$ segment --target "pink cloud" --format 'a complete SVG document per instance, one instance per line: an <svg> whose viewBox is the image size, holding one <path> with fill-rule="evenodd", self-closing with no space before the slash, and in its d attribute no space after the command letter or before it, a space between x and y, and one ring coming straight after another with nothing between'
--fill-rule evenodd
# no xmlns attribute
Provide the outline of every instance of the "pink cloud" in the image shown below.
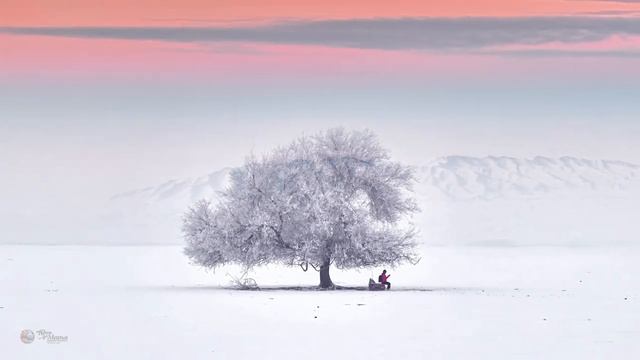
<svg viewBox="0 0 640 360"><path fill-rule="evenodd" d="M567 49L567 44L548 44L536 47L499 47L497 55L448 54L413 51L393 51L333 48L316 46L307 46L223 43L214 44L172 43L148 41L138 41L0 36L0 77L25 81L40 80L65 81L135 82L174 81L239 84L260 82L283 83L338 81L363 84L384 80L388 82L427 84L431 80L462 81L519 78L572 74L577 77L588 76L595 71L612 74L634 74L640 72L628 59L599 59L595 62L584 59L553 59L500 57L499 52L544 49ZM577 50L606 51L616 49L640 48L640 39L616 38L601 42L574 45L568 49Z"/></svg>

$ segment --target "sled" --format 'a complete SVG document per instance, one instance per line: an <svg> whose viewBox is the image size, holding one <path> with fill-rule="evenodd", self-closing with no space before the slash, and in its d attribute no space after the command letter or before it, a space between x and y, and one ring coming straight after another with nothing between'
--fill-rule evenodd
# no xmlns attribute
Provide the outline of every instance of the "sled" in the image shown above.
<svg viewBox="0 0 640 360"><path fill-rule="evenodd" d="M368 288L371 291L376 291L385 290L385 288L386 288L384 284L375 282L372 278L371 280L370 278Z"/></svg>

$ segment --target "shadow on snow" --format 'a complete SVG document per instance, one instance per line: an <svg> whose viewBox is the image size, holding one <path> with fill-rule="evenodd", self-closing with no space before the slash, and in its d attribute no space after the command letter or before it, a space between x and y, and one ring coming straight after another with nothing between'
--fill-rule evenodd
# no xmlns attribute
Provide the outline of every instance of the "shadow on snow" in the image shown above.
<svg viewBox="0 0 640 360"><path fill-rule="evenodd" d="M228 291L249 292L253 291L262 292L290 291L309 292L344 291L369 291L367 286L337 286L333 289L323 289L317 286L264 286L256 288L247 289L234 286L193 286L172 285L168 286L145 286L131 287L131 289L141 290L164 291ZM375 291L378 292L478 292L486 290L482 288L466 287L397 287L387 291Z"/></svg>

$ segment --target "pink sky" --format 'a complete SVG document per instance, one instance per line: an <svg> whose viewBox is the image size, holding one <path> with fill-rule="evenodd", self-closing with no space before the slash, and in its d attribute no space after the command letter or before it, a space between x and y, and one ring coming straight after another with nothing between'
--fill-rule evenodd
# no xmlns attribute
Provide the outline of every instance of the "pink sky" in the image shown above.
<svg viewBox="0 0 640 360"><path fill-rule="evenodd" d="M0 77L20 79L108 80L129 79L231 79L286 76L293 79L301 76L309 78L331 75L410 77L416 74L454 74L458 76L478 76L500 70L515 73L521 71L520 65L532 61L505 61L497 56L428 52L349 49L310 45L295 45L257 44L237 42L181 43L154 41L103 39L83 39L40 36L0 35ZM132 1L116 0L112 1L76 0L66 1L44 0L37 1L5 0L0 15L0 26L213 26L247 26L286 19L331 19L488 16L511 17L550 15L572 15L605 11L640 10L639 4L574 0L522 0L440 1L426 0L364 1L324 0L320 1L264 0L232 1L178 0L158 2L150 0ZM635 51L640 49L638 38L613 37L599 41L573 44L558 43L488 47L488 51L521 50Z"/></svg>
<svg viewBox="0 0 640 360"><path fill-rule="evenodd" d="M410 82L416 79L436 79L490 81L498 74L503 78L542 76L550 72L579 77L592 73L594 61L548 58L515 60L507 57L461 54L440 54L406 51L337 48L312 46L221 43L204 45L148 41L131 41L100 39L79 39L32 36L24 37L0 35L0 76L10 79L21 79L118 82L123 81L139 81L143 82L166 81L206 82L215 81L229 83L286 81L333 80L346 76L364 81L386 79L393 82ZM640 67L626 66L632 59L604 59L595 61L601 65L601 75L627 74L640 74ZM615 39L575 45L576 50L607 50L629 47L640 48L638 39ZM565 49L567 45L552 43L544 46L504 46L498 50Z"/></svg>
<svg viewBox="0 0 640 360"><path fill-rule="evenodd" d="M223 22L237 21L250 22L260 19L295 18L312 18L316 19L337 18L406 17L421 17L502 16L569 15L581 12L589 12L607 10L638 10L637 4L604 1L564 0L407 0L312 0L306 1L290 0L169 0L160 2L153 0L113 0L109 1L91 0L4 0L0 17L0 26L67 26L132 25L185 24L193 20L197 23L202 21Z"/></svg>

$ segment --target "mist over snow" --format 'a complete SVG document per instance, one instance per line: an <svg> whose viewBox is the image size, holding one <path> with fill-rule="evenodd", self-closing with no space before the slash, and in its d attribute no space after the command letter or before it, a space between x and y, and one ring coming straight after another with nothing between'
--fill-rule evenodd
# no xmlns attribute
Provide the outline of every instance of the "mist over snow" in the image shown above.
<svg viewBox="0 0 640 360"><path fill-rule="evenodd" d="M570 157L551 158L545 157L532 158L446 156L415 167L418 180L413 189L421 211L413 219L421 234L420 239L427 245L611 245L637 242L640 232L636 223L640 198L640 166L626 162L582 159ZM217 192L227 187L230 168L225 168L200 177L168 181L156 186L116 194L109 201L101 216L98 227L104 232L95 240L120 244L182 244L180 231L181 218L187 208L199 199L209 199L215 202Z"/></svg>

